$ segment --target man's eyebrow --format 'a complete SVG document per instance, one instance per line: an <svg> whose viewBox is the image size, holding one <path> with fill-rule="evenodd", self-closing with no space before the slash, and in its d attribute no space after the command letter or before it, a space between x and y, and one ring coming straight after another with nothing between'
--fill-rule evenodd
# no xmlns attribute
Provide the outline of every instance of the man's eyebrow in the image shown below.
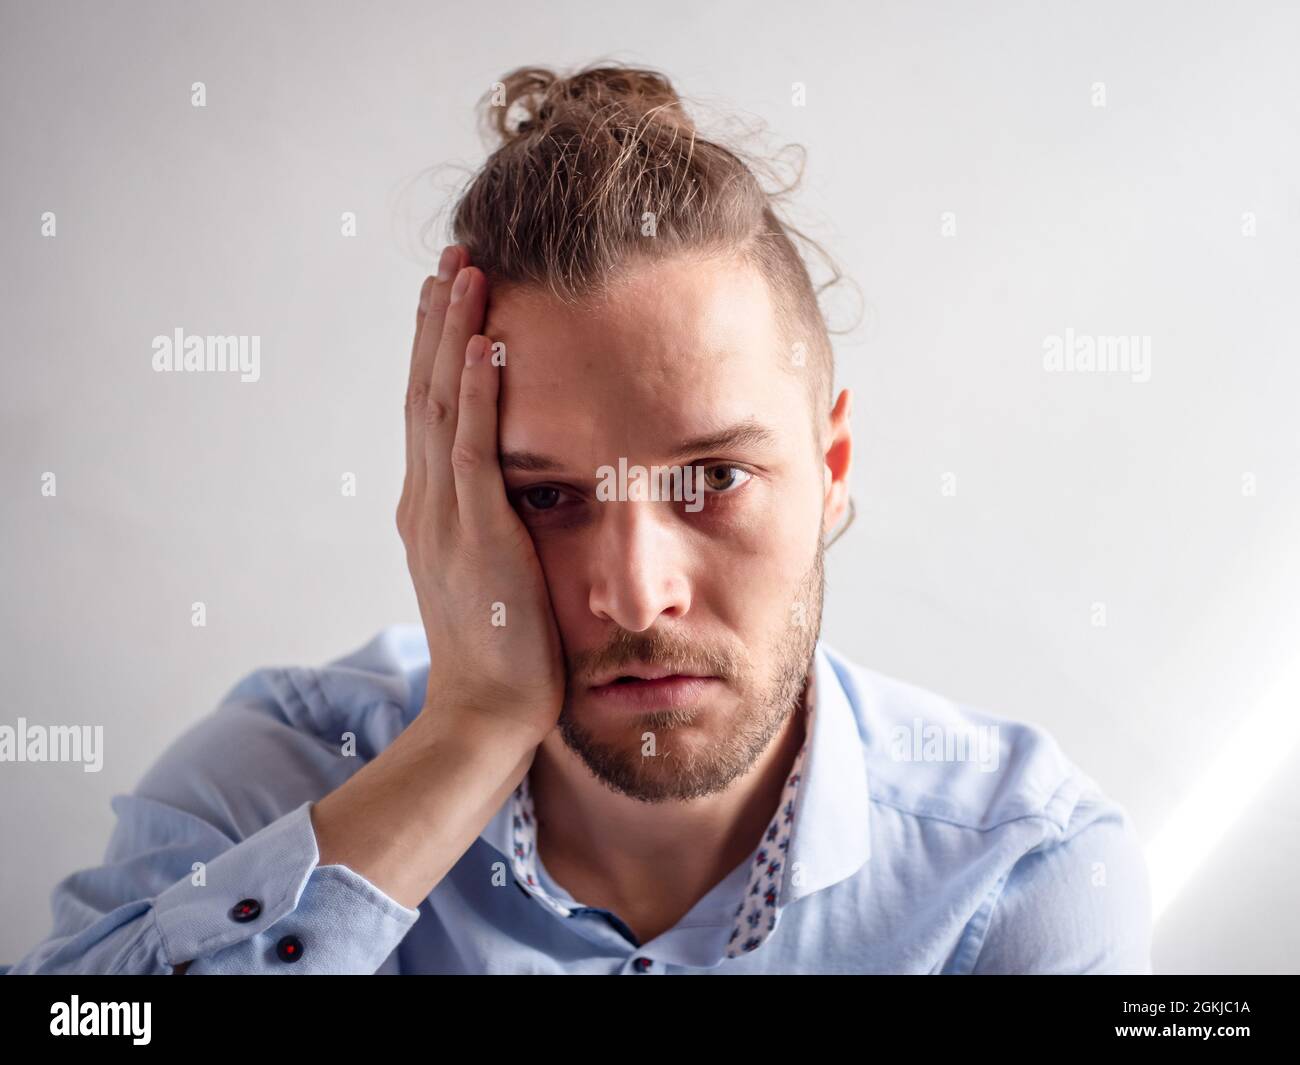
<svg viewBox="0 0 1300 1065"><path fill-rule="evenodd" d="M680 441L666 457L670 461L700 457L724 451L775 447L779 438L776 432L752 419L746 419L717 431ZM501 452L499 460L501 469L527 473L557 472L566 468L558 459L540 453L523 450Z"/></svg>

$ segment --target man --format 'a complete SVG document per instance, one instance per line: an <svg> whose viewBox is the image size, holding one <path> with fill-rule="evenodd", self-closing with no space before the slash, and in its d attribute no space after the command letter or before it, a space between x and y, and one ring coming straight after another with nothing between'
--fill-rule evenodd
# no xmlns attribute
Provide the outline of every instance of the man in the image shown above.
<svg viewBox="0 0 1300 1065"><path fill-rule="evenodd" d="M820 641L824 540L846 516L852 451L847 390L823 418L809 408L805 381L782 365L778 311L761 274L732 255L636 265L597 299L573 307L517 287L488 297L487 276L452 245L422 291L407 399L407 476L398 515L423 624L386 629L364 648L322 669L262 669L236 686L219 709L178 740L130 795L113 799L119 821L103 866L74 874L55 888L55 929L13 972L748 973L1149 972L1150 910L1144 858L1126 816L1036 728L991 716L863 669ZM678 499L622 485L609 497L609 470L675 468Z"/></svg>

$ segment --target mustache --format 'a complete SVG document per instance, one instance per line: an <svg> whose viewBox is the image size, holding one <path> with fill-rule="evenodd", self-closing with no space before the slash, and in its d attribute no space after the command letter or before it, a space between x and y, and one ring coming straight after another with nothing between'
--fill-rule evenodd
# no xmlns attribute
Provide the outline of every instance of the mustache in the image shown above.
<svg viewBox="0 0 1300 1065"><path fill-rule="evenodd" d="M737 656L726 650L704 643L698 639L681 636L649 635L620 630L606 646L596 651L576 655L570 665L569 676L589 679L629 666L640 664L681 673L716 676L725 680L738 675Z"/></svg>

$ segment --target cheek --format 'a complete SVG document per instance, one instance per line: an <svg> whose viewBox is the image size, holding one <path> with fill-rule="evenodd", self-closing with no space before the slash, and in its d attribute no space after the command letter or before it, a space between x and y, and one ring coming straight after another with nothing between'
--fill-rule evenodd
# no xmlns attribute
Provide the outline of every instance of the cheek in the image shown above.
<svg viewBox="0 0 1300 1065"><path fill-rule="evenodd" d="M775 493L744 522L734 529L726 550L719 550L713 575L718 578L711 594L717 597L718 608L739 631L758 632L783 628L796 603L801 603L807 574L814 563L821 538L821 497L819 491Z"/></svg>
<svg viewBox="0 0 1300 1065"><path fill-rule="evenodd" d="M821 497L819 485L810 488L783 483L762 486L743 505L718 512L705 523L705 534L712 542L719 564L742 567L746 579L762 577L780 585L783 576L803 572L810 560L809 552L815 547L820 533Z"/></svg>
<svg viewBox="0 0 1300 1065"><path fill-rule="evenodd" d="M553 608L558 620L563 624L567 616L573 616L573 604L581 604L585 610L587 577L582 565L582 554L571 542L543 536L533 536L534 547L546 581Z"/></svg>
<svg viewBox="0 0 1300 1065"><path fill-rule="evenodd" d="M553 612L564 650L571 665L575 654L601 646L609 639L608 624L591 611L591 586L589 573L583 560L587 557L581 536L559 537L536 536L534 544L547 586Z"/></svg>
<svg viewBox="0 0 1300 1065"><path fill-rule="evenodd" d="M799 578L808 566L807 551L793 541L777 540L769 533L759 537L754 550L742 554L737 552L711 566L702 569L695 588L695 606L719 618L736 633L750 634L755 644L764 643L762 634L782 625L797 596Z"/></svg>
<svg viewBox="0 0 1300 1065"><path fill-rule="evenodd" d="M783 630L802 597L805 577L816 556L819 531L817 512L810 514L784 508L732 527L726 540L710 539L701 541L693 569L693 610L716 618L752 646L764 646L772 634Z"/></svg>

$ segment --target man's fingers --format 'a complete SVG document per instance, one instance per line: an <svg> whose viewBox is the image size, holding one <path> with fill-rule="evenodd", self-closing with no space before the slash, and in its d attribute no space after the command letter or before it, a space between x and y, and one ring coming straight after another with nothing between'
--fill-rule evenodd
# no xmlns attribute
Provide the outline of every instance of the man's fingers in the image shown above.
<svg viewBox="0 0 1300 1065"><path fill-rule="evenodd" d="M432 384L434 365L452 288L452 282L466 256L465 249L459 245L450 245L443 251L436 276L422 290L422 308L417 317L419 326L413 347L405 405L409 489L423 500L431 480L446 479L448 472L445 457L431 465L428 439L431 420L437 421Z"/></svg>
<svg viewBox="0 0 1300 1065"><path fill-rule="evenodd" d="M486 304L487 280L482 271L471 265L461 270L451 288L433 371L433 394L441 406L450 412L450 418L443 431L444 446L449 449L453 438L466 347L471 337L483 327Z"/></svg>
<svg viewBox="0 0 1300 1065"><path fill-rule="evenodd" d="M459 412L449 459L455 483L457 509L461 526L467 536L476 539L487 538L495 524L500 524L503 505L508 505L498 452L498 417L499 371L490 358L490 341L483 334L474 334L466 345L458 398Z"/></svg>
<svg viewBox="0 0 1300 1065"><path fill-rule="evenodd" d="M449 302L452 282L465 258L464 249L459 245L451 245L442 252L437 275L422 296L425 308L421 329L413 348L407 394L424 392L432 385L434 362Z"/></svg>
<svg viewBox="0 0 1300 1065"><path fill-rule="evenodd" d="M432 287L435 282L435 276L429 275L423 282L417 307L416 322L411 354L411 361L413 365L417 356L419 338L425 315L426 304Z"/></svg>
<svg viewBox="0 0 1300 1065"><path fill-rule="evenodd" d="M412 345L411 362L412 369L408 376L408 383L405 438L406 444L406 473L408 485L418 469L420 479L417 483L423 484L424 452L422 438L417 439L412 427L410 404L410 379L413 374L421 333L425 320L427 302L435 281L434 275L430 275L423 283L417 308L415 332Z"/></svg>
<svg viewBox="0 0 1300 1065"><path fill-rule="evenodd" d="M470 337L483 326L487 286L485 274L473 266L462 268L444 295L447 300L433 365L433 379L426 406L425 433L426 461L426 482L430 504L441 514L454 515L457 503L450 461L450 451L454 440L459 402L460 380L466 345Z"/></svg>

